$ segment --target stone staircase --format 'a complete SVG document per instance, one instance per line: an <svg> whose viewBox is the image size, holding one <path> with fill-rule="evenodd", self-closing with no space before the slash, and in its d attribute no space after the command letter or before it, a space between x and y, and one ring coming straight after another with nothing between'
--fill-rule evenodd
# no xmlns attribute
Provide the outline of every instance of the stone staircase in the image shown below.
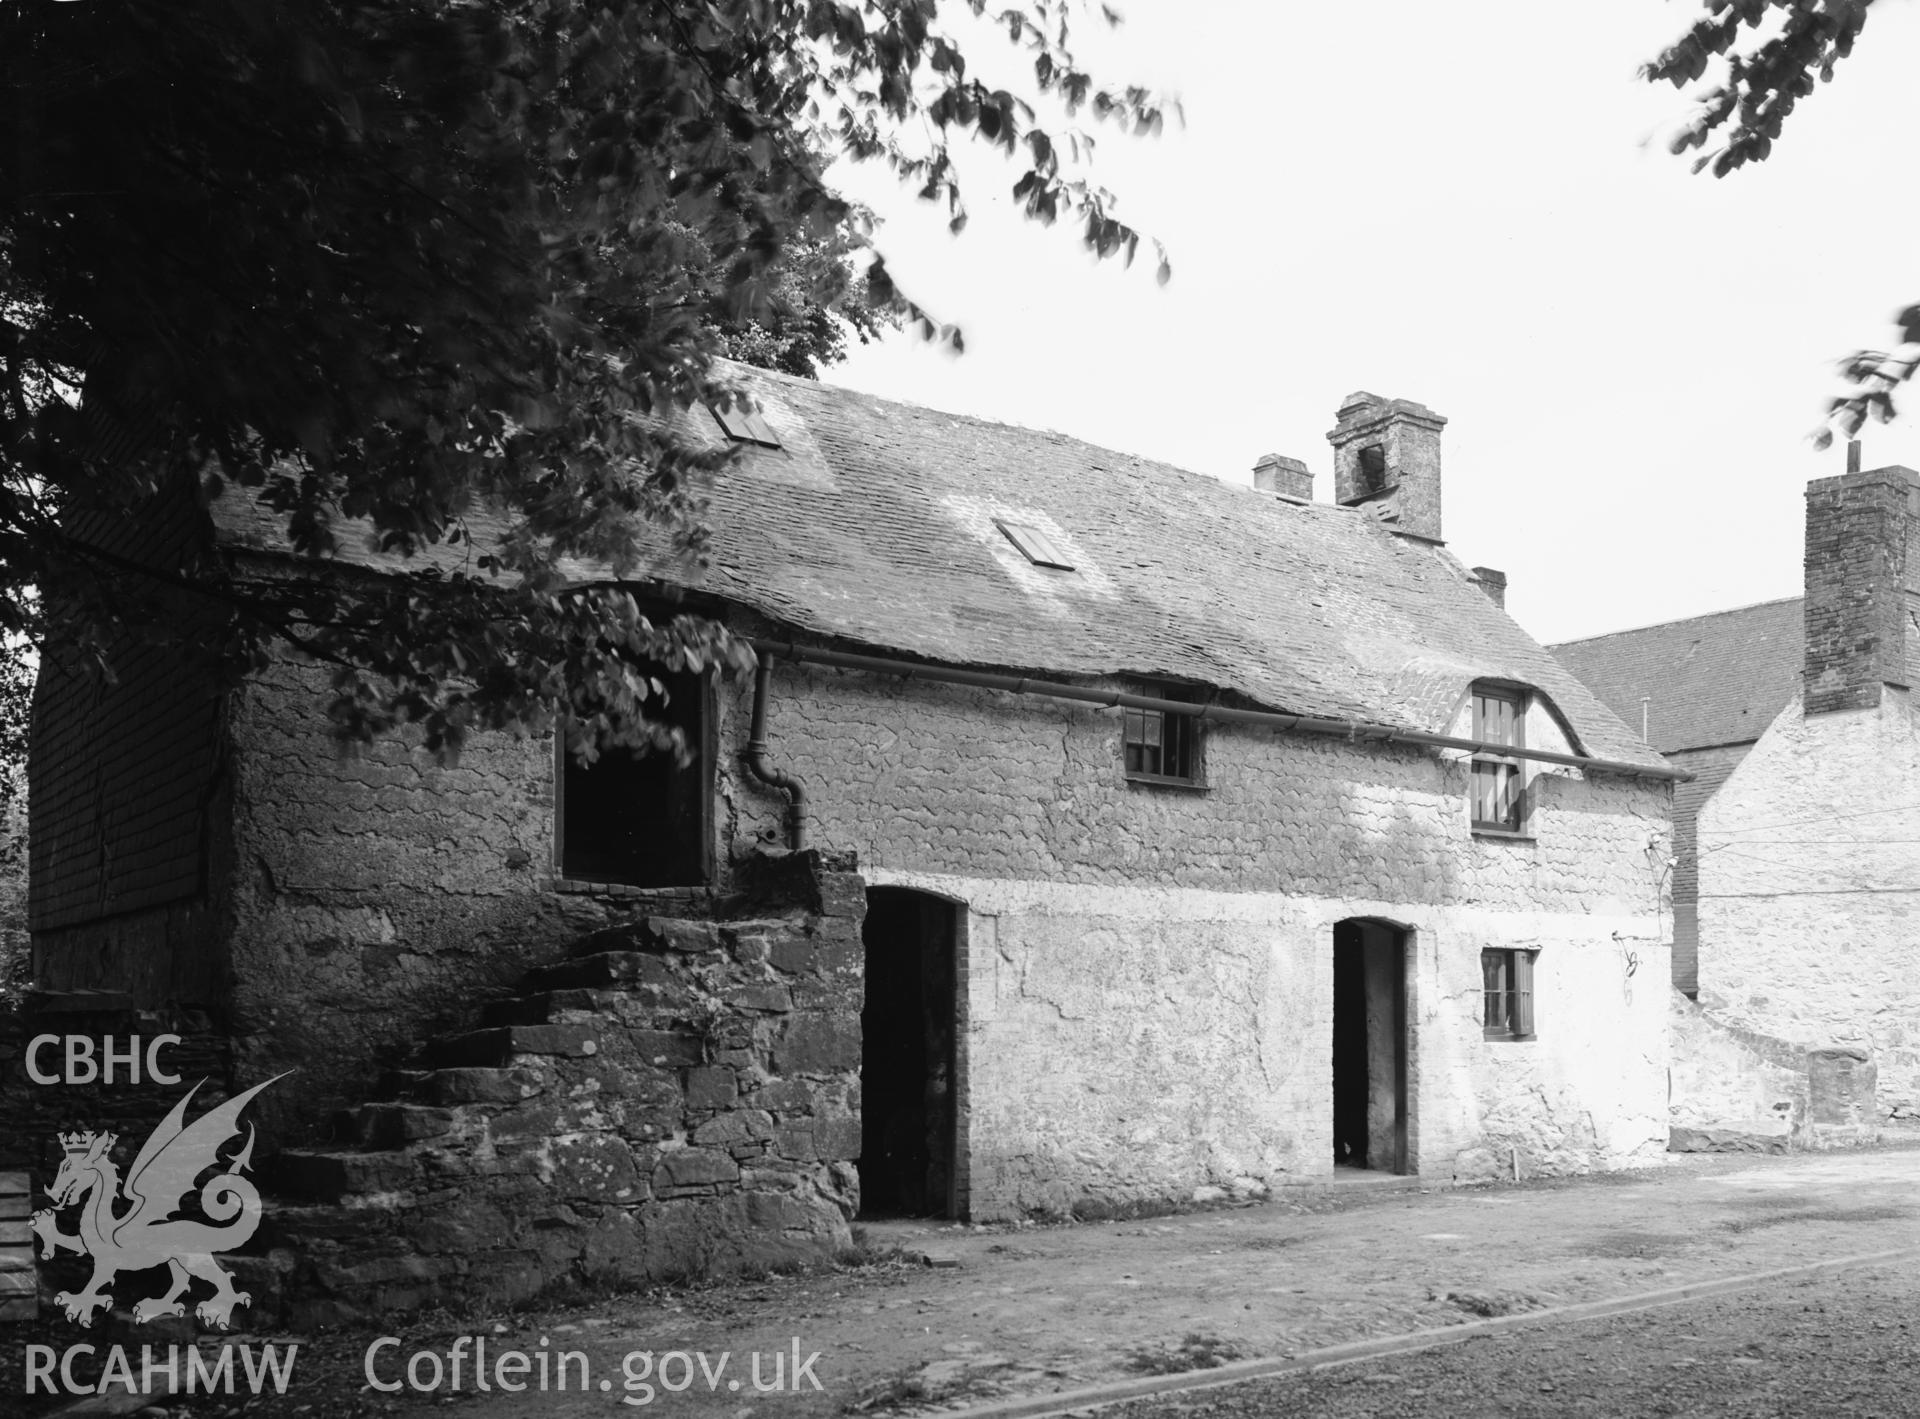
<svg viewBox="0 0 1920 1419"><path fill-rule="evenodd" d="M486 1004L474 1028L428 1040L372 1100L337 1117L334 1147L283 1151L262 1169L269 1197L262 1229L235 1268L257 1311L301 1327L382 1316L432 1303L507 1304L556 1288L655 1281L819 1257L850 1244L849 1223L858 1206L862 881L844 865L804 853L785 855L741 914L718 920L648 916L582 937L563 960L527 972L514 996Z"/></svg>

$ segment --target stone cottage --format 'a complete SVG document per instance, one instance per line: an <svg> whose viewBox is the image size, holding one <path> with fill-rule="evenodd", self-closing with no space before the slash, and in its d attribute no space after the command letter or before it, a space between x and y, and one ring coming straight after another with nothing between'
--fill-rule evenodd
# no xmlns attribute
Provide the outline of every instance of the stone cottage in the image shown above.
<svg viewBox="0 0 1920 1419"><path fill-rule="evenodd" d="M1920 989L1911 982L1911 958L1920 938L1912 916L1920 886L1920 729L1911 700L1920 656L1920 475L1894 465L1811 482L1806 492L1805 596L1553 647L1562 661L1623 717L1644 712L1652 745L1697 776L1675 793L1675 986L1698 1004L1676 1003L1675 1098L1677 1122L1718 1131L1730 1146L1869 1138L1882 1120L1920 1108Z"/></svg>
<svg viewBox="0 0 1920 1419"><path fill-rule="evenodd" d="M450 768L394 742L346 759L328 741L322 675L288 658L223 696L158 663L132 664L111 690L49 675L34 769L36 971L51 996L100 991L149 1010L193 1005L224 1034L237 1083L287 1070L273 1124L326 1191L425 1197L461 1168L519 1178L488 1207L494 1236L547 1208L547 1276L576 1264L619 1270L661 1208L698 1204L730 1225L833 1232L806 1205L982 1218L1121 1211L1323 1178L1340 1165L1450 1178L1576 1171L1644 1162L1666 1144L1666 864L1673 769L1503 612L1499 573L1465 567L1442 542L1440 417L1417 404L1356 393L1337 411L1331 501L1314 502L1305 465L1272 455L1240 486L1071 440L740 369L757 410L696 411L691 434L740 453L712 490L714 549L704 572L662 562L646 591L719 615L760 648L757 677L687 677L672 687L693 762L612 753L583 768L542 740L480 739ZM233 497L142 526L152 549L211 538L238 566L300 572L262 511ZM318 1121L383 1086L395 1100L349 1116L351 1149L324 1147ZM127 749L136 723L166 754ZM565 1226L542 1189L567 1186Z"/></svg>

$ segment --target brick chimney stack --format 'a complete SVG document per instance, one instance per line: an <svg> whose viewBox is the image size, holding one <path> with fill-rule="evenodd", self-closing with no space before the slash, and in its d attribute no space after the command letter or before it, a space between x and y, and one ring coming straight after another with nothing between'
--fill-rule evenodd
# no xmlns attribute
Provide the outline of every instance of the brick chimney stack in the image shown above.
<svg viewBox="0 0 1920 1419"><path fill-rule="evenodd" d="M1436 542L1442 540L1440 434L1447 420L1420 404L1404 400L1388 400L1361 390L1346 397L1337 413L1337 426L1327 436L1335 451L1334 498L1341 506L1381 503L1381 516L1398 532Z"/></svg>
<svg viewBox="0 0 1920 1419"><path fill-rule="evenodd" d="M1805 559L1805 712L1811 714L1878 706L1884 685L1907 690L1920 680L1920 488L1920 472L1894 465L1810 482L1808 486Z"/></svg>
<svg viewBox="0 0 1920 1419"><path fill-rule="evenodd" d="M1301 501L1311 501L1313 474L1302 461L1270 453L1259 458L1254 467L1254 485L1257 489Z"/></svg>

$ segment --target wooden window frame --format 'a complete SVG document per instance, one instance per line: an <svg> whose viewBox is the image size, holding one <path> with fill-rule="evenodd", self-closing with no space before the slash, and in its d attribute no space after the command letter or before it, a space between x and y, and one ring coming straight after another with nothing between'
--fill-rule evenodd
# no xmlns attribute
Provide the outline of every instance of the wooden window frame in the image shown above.
<svg viewBox="0 0 1920 1419"><path fill-rule="evenodd" d="M1121 740L1123 771L1128 782L1199 790L1205 787L1203 737L1200 718L1156 709L1124 707ZM1184 772L1165 773L1169 751ZM1164 688L1155 692L1164 696Z"/></svg>
<svg viewBox="0 0 1920 1419"><path fill-rule="evenodd" d="M716 422L729 440L777 449L782 447L779 437L758 411L739 401L729 407L713 402L708 407Z"/></svg>
<svg viewBox="0 0 1920 1419"><path fill-rule="evenodd" d="M1472 832L1492 836L1529 837L1525 761L1512 756L1488 750L1474 752L1469 766L1468 803ZM1473 739L1499 743L1516 750L1525 748L1525 721L1530 699L1524 688L1476 683L1470 693ZM1492 819L1481 817L1483 769L1505 770L1505 782L1511 784L1509 817ZM1503 738L1487 732L1486 703L1504 704L1510 708L1509 730Z"/></svg>
<svg viewBox="0 0 1920 1419"><path fill-rule="evenodd" d="M1496 1041L1527 1042L1538 1038L1535 1004L1535 983L1538 948L1485 948L1481 953L1483 982L1482 995L1482 1022L1484 1039Z"/></svg>
<svg viewBox="0 0 1920 1419"><path fill-rule="evenodd" d="M1005 537L1035 566L1064 571L1075 571L1075 566L1044 530L1030 523L1011 519L995 519L995 524Z"/></svg>

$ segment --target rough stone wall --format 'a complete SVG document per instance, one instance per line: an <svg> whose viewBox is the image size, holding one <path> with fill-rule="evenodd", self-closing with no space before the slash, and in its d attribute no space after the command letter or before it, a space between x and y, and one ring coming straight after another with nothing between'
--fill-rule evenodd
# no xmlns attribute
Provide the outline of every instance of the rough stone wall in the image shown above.
<svg viewBox="0 0 1920 1419"><path fill-rule="evenodd" d="M1672 1068L1669 1113L1677 1151L1785 1151L1796 1132L1805 1129L1808 1109L1808 1087L1805 1051L1772 1037L1729 1026L1675 990L1672 999Z"/></svg>
<svg viewBox="0 0 1920 1419"><path fill-rule="evenodd" d="M1416 946L1409 1001L1412 1167L1442 1177L1522 1172L1563 1172L1645 1160L1666 1145L1666 788L1645 782L1536 773L1531 839L1476 838L1467 828L1465 765L1423 753L1232 728L1208 731L1205 792L1141 789L1122 778L1118 715L1054 702L781 667L770 712L773 760L806 781L816 840L857 851L869 882L916 887L967 905L967 1109L973 1216L1104 1210L1220 1189L1244 1191L1330 1171L1332 926L1346 917L1377 917L1414 929ZM1539 1040L1507 1044L1482 1038L1480 949L1498 946L1538 948ZM723 756L724 829L740 842L779 830L776 798L732 771ZM744 723L745 694L728 701L729 719Z"/></svg>
<svg viewBox="0 0 1920 1419"><path fill-rule="evenodd" d="M1853 1046L1869 1051L1878 1069L1878 1096L1884 1117L1920 1111L1920 978L1914 968L1920 935L1920 729L1909 692L1889 687L1876 707L1806 716L1797 701L1789 705L1702 811L1700 822L1700 1003L1721 1020L1811 1049Z"/></svg>
<svg viewBox="0 0 1920 1419"><path fill-rule="evenodd" d="M456 766L440 766L405 740L384 740L350 758L335 748L325 714L325 676L316 670L283 663L236 693L230 716L234 743L231 1020L238 1076L249 1083L290 1068L300 1071L258 1100L264 1132L288 1140L309 1136L328 1110L363 1100L381 1071L426 1034L470 1019L478 1003L577 936L609 920L604 901L552 892L552 740L477 735Z"/></svg>
<svg viewBox="0 0 1920 1419"><path fill-rule="evenodd" d="M1651 918L1660 895L1647 864L1650 837L1667 844L1669 794L1663 784L1618 778L1592 779L1544 768L1536 776L1532 840L1475 838L1466 823L1467 773L1462 756L1234 726L1210 726L1205 743L1206 791L1129 785L1121 769L1119 713L1048 700L783 666L775 677L768 726L775 764L805 779L817 841L858 852L862 871L912 870L1000 880L1156 886L1409 903L1467 902L1512 910L1614 911ZM731 752L744 738L751 687L723 698L722 827L738 844L781 833L780 798L741 774Z"/></svg>
<svg viewBox="0 0 1920 1419"><path fill-rule="evenodd" d="M1665 1140L1664 934L1667 789L1656 783L1543 770L1533 775L1529 838L1478 838L1467 830L1467 771L1460 756L1218 726L1208 732L1205 792L1130 786L1120 772L1119 715L1089 707L781 666L773 681L772 760L808 784L813 843L857 853L870 881L931 889L966 906L963 1191L975 1216L1125 1206L1325 1174L1330 1161L1331 941L1334 922L1353 917L1388 919L1417 933L1409 995L1412 1167L1438 1176L1530 1172L1599 1168L1642 1157ZM291 1138L332 1104L359 1101L380 1070L425 1033L470 1019L475 1002L608 917L609 903L553 891L551 745L494 738L475 741L457 768L437 768L399 744L343 761L330 752L319 676L283 666L235 704L235 1053L244 1081L299 1064L269 1125ZM718 696L719 892L759 843L781 837L783 803L740 769L751 687L732 683ZM1480 1037L1480 949L1538 948L1538 1041L1500 1044ZM1634 999L1624 996L1626 951L1639 953Z"/></svg>
<svg viewBox="0 0 1920 1419"><path fill-rule="evenodd" d="M858 1206L862 880L808 853L772 864L748 909L770 913L723 921L647 918L605 928L573 944L573 956L527 974L518 995L489 1006L483 1029L434 1040L423 1063L440 1067L404 1076L405 1099L356 1109L352 1122L363 1149L282 1155L276 1177L323 1205L346 1200L348 1208L278 1214L283 1277L276 1282L271 1260L252 1269L291 1300L288 1318L301 1326L449 1301L511 1304L562 1283L631 1284L814 1259L850 1244L849 1223Z"/></svg>
<svg viewBox="0 0 1920 1419"><path fill-rule="evenodd" d="M129 1157L186 1091L198 1085L195 1109L223 1101L230 1064L227 1037L205 1013L188 1009L152 1012L108 1005L82 996L33 996L21 1009L0 1011L0 1121L0 1168L33 1168L42 1184L52 1179L61 1160L58 1134L81 1129L116 1132L129 1141ZM96 1041L110 1037L121 1051L131 1036L150 1044L160 1034L179 1036L161 1055L164 1070L180 1075L180 1085L161 1085L142 1074L139 1083L130 1083L123 1063L114 1083L36 1083L27 1072L27 1046L41 1034L84 1035ZM59 1051L44 1050L38 1062L42 1070L59 1070Z"/></svg>

